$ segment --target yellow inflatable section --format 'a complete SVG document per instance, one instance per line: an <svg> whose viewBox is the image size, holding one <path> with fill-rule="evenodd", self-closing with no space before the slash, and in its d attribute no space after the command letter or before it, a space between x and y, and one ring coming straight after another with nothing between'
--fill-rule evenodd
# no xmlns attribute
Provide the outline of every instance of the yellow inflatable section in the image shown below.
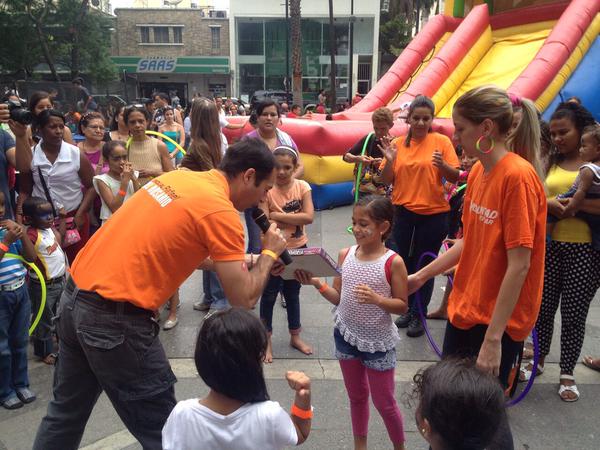
<svg viewBox="0 0 600 450"><path fill-rule="evenodd" d="M305 181L317 185L346 182L353 179L353 174L354 164L344 162L341 156L318 156L304 153L301 158L305 168Z"/></svg>
<svg viewBox="0 0 600 450"><path fill-rule="evenodd" d="M436 93L435 100L438 118L451 118L452 108L456 100L464 93L480 85L493 84L505 89L515 80L533 59L550 33L556 21L550 21L530 24L517 27L509 27L491 32L492 44L483 57L478 60L476 55L481 53L487 43L482 36L466 58L442 87L446 91ZM447 93L451 91L452 86L456 86L457 80L464 79L464 81L449 99Z"/></svg>

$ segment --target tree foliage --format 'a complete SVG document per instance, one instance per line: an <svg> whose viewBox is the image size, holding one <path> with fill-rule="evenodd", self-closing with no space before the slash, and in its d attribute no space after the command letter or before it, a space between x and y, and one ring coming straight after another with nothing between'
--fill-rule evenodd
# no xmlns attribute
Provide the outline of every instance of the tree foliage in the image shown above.
<svg viewBox="0 0 600 450"><path fill-rule="evenodd" d="M116 69L110 58L112 18L90 8L88 0L0 0L0 21L5 31L5 43L0 61L2 71L29 77L34 75L34 67L40 63L46 63L55 79L60 82L59 66L70 69L69 79L85 72L95 82L102 82L114 79L116 75ZM14 45L6 45L7 40Z"/></svg>

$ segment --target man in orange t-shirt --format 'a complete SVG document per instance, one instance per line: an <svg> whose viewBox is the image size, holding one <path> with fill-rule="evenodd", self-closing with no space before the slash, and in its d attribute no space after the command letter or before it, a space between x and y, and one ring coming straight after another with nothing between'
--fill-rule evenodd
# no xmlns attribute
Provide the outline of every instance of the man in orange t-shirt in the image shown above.
<svg viewBox="0 0 600 450"><path fill-rule="evenodd" d="M176 380L157 335L159 329L153 315L192 272L210 257L229 301L233 306L252 307L262 292L276 258L285 248L286 242L274 223L265 235L262 253L250 271L246 268L244 249L244 233L238 212L258 204L274 184L274 157L266 145L259 139L248 139L230 147L219 169L206 172L176 171L164 174L148 183L116 212L79 253L71 269L71 275L60 301L58 326L60 362L55 371L54 397L40 426L34 446L35 450L78 447L88 418L100 393L104 390L126 426L145 449L161 449L161 428L176 403L173 386Z"/></svg>

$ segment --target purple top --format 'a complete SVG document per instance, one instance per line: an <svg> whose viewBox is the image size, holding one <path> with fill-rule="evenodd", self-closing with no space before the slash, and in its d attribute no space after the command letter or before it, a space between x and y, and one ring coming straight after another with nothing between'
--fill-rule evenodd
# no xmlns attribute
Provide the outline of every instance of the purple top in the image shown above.
<svg viewBox="0 0 600 450"><path fill-rule="evenodd" d="M298 152L297 146L293 139L286 132L276 129L277 141L277 146L285 145L292 148ZM255 138L262 139L257 129L256 129L244 135L242 139L246 139Z"/></svg>

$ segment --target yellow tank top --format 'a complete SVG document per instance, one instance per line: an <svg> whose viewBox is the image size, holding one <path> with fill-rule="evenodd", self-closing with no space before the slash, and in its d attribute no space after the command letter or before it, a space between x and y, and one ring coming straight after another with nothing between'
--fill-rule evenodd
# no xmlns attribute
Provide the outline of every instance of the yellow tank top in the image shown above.
<svg viewBox="0 0 600 450"><path fill-rule="evenodd" d="M589 227L583 220L576 218L567 218L557 222L552 234L552 240L561 242L578 243L591 243L591 232ZM546 184L549 196L548 198L551 199L569 190L578 175L579 171L568 171L561 168L556 164L549 171L546 180Z"/></svg>
<svg viewBox="0 0 600 450"><path fill-rule="evenodd" d="M138 171L143 170L161 171L163 170L161 158L158 149L158 140L154 138L149 138L142 141L136 141L132 140L129 149L129 153L128 160L133 164L133 169ZM148 182L151 178L139 178L140 183L142 186Z"/></svg>

